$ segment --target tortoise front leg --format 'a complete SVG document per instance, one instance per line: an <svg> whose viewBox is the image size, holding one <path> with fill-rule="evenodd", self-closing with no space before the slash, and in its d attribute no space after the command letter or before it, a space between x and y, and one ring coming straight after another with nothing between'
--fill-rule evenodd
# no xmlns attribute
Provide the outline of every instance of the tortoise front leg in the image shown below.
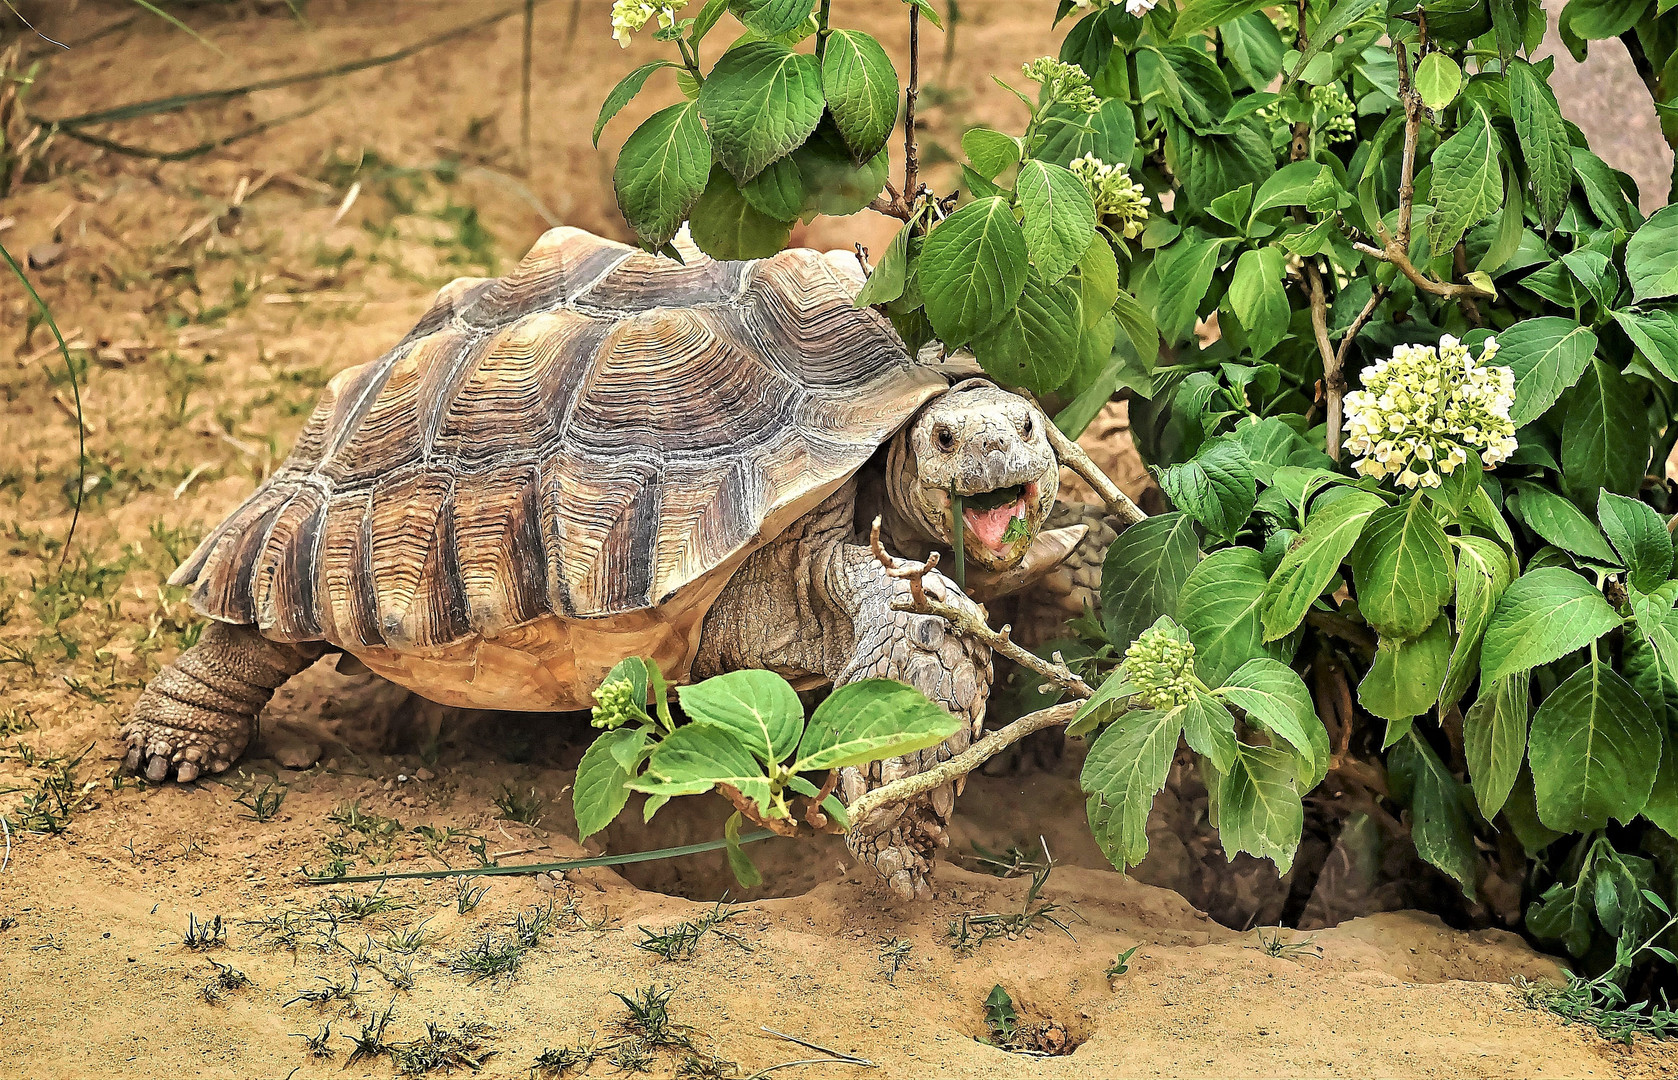
<svg viewBox="0 0 1678 1080"><path fill-rule="evenodd" d="M848 656L830 674L836 686L869 678L895 679L916 687L963 723L947 741L919 752L841 771L839 793L846 804L888 782L924 771L966 749L981 730L991 679L991 656L987 646L949 631L943 619L894 609L893 602L910 598L910 582L889 576L868 549L846 544L836 560L842 580L831 590L849 617L853 632ZM854 854L873 865L899 895L909 899L929 892L928 878L936 851L949 844L948 827L956 792L954 784L946 784L920 798L894 806L869 823L869 832L853 831L846 839ZM959 589L936 571L921 579L928 598L979 610Z"/></svg>

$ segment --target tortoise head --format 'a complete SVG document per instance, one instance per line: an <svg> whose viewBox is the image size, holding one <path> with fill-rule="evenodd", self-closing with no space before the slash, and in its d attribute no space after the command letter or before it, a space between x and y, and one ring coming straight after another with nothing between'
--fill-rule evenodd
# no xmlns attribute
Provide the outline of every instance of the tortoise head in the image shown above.
<svg viewBox="0 0 1678 1080"><path fill-rule="evenodd" d="M967 565L990 571L1007 571L1021 565L1055 503L1059 482L1059 464L1044 431L1049 420L1032 402L980 378L960 382L925 406L893 440L888 459L889 490L896 510L940 545L953 549L956 530L954 509L959 497L962 541Z"/></svg>

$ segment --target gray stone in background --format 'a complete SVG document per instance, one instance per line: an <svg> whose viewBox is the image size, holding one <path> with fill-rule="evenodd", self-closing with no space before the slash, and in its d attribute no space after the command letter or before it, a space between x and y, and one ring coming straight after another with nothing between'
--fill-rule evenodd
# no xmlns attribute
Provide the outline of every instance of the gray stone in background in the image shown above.
<svg viewBox="0 0 1678 1080"><path fill-rule="evenodd" d="M1575 62L1559 39L1553 10L1550 31L1538 56L1555 56L1555 72L1551 82L1564 115L1584 131L1594 151L1608 164L1629 174L1637 182L1642 211L1647 215L1667 203L1673 160L1672 151L1664 141L1649 91L1637 73L1623 44L1617 40L1590 41L1588 57L1584 63Z"/></svg>

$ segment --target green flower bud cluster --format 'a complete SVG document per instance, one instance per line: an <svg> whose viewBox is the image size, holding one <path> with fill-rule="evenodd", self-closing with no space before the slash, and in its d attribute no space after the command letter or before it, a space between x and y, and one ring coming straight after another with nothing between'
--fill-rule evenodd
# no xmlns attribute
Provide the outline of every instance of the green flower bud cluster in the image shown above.
<svg viewBox="0 0 1678 1080"><path fill-rule="evenodd" d="M661 0L655 3L648 0L615 0L611 13L613 37L624 49L629 46L632 34L642 28L650 20L656 16L660 26L667 28L674 24L676 12L687 6L689 0Z"/></svg>
<svg viewBox="0 0 1678 1080"><path fill-rule="evenodd" d="M1131 180L1126 164L1109 165L1087 152L1083 157L1070 162L1069 169L1085 183L1094 201L1097 215L1127 239L1133 239L1141 234L1148 220L1151 200L1143 194L1144 186Z"/></svg>
<svg viewBox="0 0 1678 1080"><path fill-rule="evenodd" d="M1314 152L1316 147L1348 141L1355 136L1355 105L1339 82L1311 88L1308 104L1295 99L1284 99L1256 110L1255 115L1270 128L1272 146L1280 153L1291 153L1294 122L1308 120Z"/></svg>
<svg viewBox="0 0 1678 1080"><path fill-rule="evenodd" d="M1193 643L1157 627L1151 627L1140 635L1126 650L1124 672L1129 682L1138 688L1137 696L1152 709L1168 709L1187 704L1194 698L1197 688L1193 662L1195 651Z"/></svg>
<svg viewBox="0 0 1678 1080"><path fill-rule="evenodd" d="M1099 108L1100 101L1091 88L1089 78L1082 68L1044 55L1021 66L1025 76L1046 88L1051 103L1062 105L1076 112L1093 113Z"/></svg>
<svg viewBox="0 0 1678 1080"><path fill-rule="evenodd" d="M1346 394L1344 405L1348 452L1362 457L1353 466L1360 474L1381 478L1393 475L1404 488L1435 488L1474 452L1488 469L1507 459L1517 445L1509 410L1514 400L1514 376L1510 367L1490 365L1498 350L1496 338L1488 338L1477 361L1454 336L1443 335L1438 346L1399 345L1392 356L1362 370L1363 389Z"/></svg>
<svg viewBox="0 0 1678 1080"><path fill-rule="evenodd" d="M647 719L644 699L637 692L635 685L627 679L605 682L593 692L598 704L591 709L591 725L596 728L610 730Z"/></svg>

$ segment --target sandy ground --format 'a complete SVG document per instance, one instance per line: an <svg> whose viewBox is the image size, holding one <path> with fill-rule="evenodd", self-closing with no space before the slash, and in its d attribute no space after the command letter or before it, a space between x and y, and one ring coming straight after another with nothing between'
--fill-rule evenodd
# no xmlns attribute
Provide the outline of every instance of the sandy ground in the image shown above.
<svg viewBox="0 0 1678 1080"><path fill-rule="evenodd" d="M1022 913L1028 881L947 865L930 903L900 906L851 866L839 844L754 846L767 881L686 959L665 960L637 947L645 932L703 916L732 885L720 854L546 879L494 878L476 909L461 912L455 880L386 886L384 910L356 920L351 888L307 886L297 871L342 859L351 871L453 867L577 856L566 786L586 735L569 718L443 711L365 677L314 668L275 699L260 743L235 774L185 787L146 788L118 777L116 730L143 682L193 637L195 620L165 574L283 455L324 380L394 342L450 277L505 271L543 228L563 222L623 236L608 190L611 156L588 147L588 126L609 83L654 54L649 42L623 53L606 36L603 0L585 2L573 42L569 2L537 9L530 170L519 151L517 19L374 71L98 129L106 137L153 148L185 147L306 108L310 115L191 162L163 163L94 150L60 136L0 207L0 243L43 264L31 274L71 343L80 373L91 469L78 481L73 392L50 340L15 287L0 295L0 810L35 829L12 837L0 876L0 1077L391 1075L389 1056L350 1058L352 1037L393 1004L386 1043L480 1021L484 1076L525 1077L538 1053L589 1038L621 1043L622 995L662 986L692 1048L653 1053L650 1071L734 1075L817 1055L759 1030L764 1025L878 1063L886 1076L1652 1076L1678 1073L1678 1056L1661 1047L1619 1048L1523 1006L1511 978L1556 978L1557 965L1501 931L1458 932L1415 912L1373 915L1308 935L1225 929L1175 894L1105 870L1084 830L1072 759L1052 756L974 779L956 820L954 851L1050 848L1060 861L1038 901L1057 905L1023 934L956 951L948 930L967 916ZM24 7L71 50L28 44L47 57L29 104L49 118L374 56L483 16L487 4L414 0L312 1L302 25L279 3L179 7L221 54L121 3L68 0ZM986 78L1048 48L1047 6L965 0L952 63L929 49L925 155L934 163L966 123L1015 121L1018 108ZM1069 1057L1036 1060L984 1045L983 1000L998 983ZM618 852L717 837L724 807L696 804L608 832L605 847ZM474 979L461 954L514 937L517 917L551 904L556 917L511 975ZM883 245L889 222L815 222L800 239L820 246ZM1134 490L1146 481L1115 415L1089 441ZM900 4L854 5L901 59ZM1644 144L1603 151L1616 165L1658 177L1668 167ZM189 921L222 918L226 941L203 951L183 943ZM665 97L648 95L606 133L609 149ZM251 984L205 995L214 961L246 975ZM538 801L535 827L502 816L507 792ZM77 483L87 495L71 553L61 551ZM362 992L320 1007L294 998L336 984ZM624 1049L603 1052L587 1074L607 1076L630 1062ZM804 1065L787 1075L859 1076L859 1065ZM335 1058L312 1060L305 1039L326 1025ZM255 820L262 792L285 794L269 821ZM1168 821L1155 843L1189 859ZM1108 978L1108 965L1134 945L1129 972ZM1263 940L1300 944L1267 956Z"/></svg>

